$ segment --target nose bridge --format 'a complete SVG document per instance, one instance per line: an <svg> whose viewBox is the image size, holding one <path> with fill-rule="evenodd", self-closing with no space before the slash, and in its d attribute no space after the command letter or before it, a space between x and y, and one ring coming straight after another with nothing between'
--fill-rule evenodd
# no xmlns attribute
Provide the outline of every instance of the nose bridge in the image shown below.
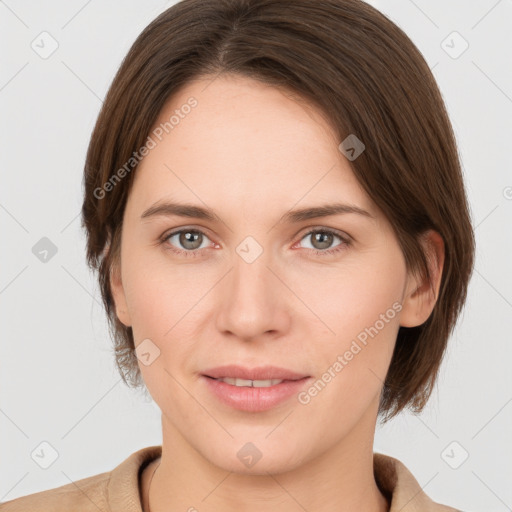
<svg viewBox="0 0 512 512"><path fill-rule="evenodd" d="M273 276L268 267L272 265L271 251L265 247L252 236L247 236L235 249L235 254L233 258L233 272L231 278L231 284L233 297L237 297L237 300L246 302L248 298L259 303L259 307L264 307L270 303L271 294L274 293L272 289L275 283L270 282Z"/></svg>

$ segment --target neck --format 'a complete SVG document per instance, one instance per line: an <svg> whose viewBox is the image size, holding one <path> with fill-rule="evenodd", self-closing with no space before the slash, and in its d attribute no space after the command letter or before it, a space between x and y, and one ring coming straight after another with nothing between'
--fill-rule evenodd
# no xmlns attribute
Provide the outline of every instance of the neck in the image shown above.
<svg viewBox="0 0 512 512"><path fill-rule="evenodd" d="M301 466L282 472L264 472L260 474L244 474L220 468L206 459L191 446L186 441L167 419L162 414L163 438L161 457L148 466L143 484L143 503L145 512L170 512L176 510L203 510L211 512L233 512L241 510L248 512L262 512L278 510L285 512L297 512L298 506L306 510L346 512L357 510L366 510L374 512L389 512L389 505L376 484L373 471L373 438L375 426L365 429L359 424L339 442ZM151 486L151 511L147 502L149 481L153 475Z"/></svg>

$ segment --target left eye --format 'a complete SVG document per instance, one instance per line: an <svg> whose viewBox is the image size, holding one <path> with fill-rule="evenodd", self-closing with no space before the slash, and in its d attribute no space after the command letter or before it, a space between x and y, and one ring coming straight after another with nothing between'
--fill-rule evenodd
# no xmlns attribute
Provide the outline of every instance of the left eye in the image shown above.
<svg viewBox="0 0 512 512"><path fill-rule="evenodd" d="M304 240L309 237L313 241L311 249L317 253L331 253L342 249L344 246L349 244L349 240L334 231L326 229L316 229L308 232L300 241ZM334 237L342 241L332 249L328 248L332 245Z"/></svg>

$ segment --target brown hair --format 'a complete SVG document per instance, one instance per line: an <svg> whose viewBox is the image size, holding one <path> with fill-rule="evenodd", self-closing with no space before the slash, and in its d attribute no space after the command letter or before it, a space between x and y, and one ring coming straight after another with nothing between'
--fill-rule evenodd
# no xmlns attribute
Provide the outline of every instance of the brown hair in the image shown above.
<svg viewBox="0 0 512 512"><path fill-rule="evenodd" d="M163 12L143 30L125 57L108 92L91 137L85 163L82 223L87 233L87 261L97 272L113 340L117 367L125 383L136 388L143 384L134 348L132 330L117 319L109 279L111 269L118 264L123 214L136 167L132 155L144 144L165 102L180 88L193 79L224 73L234 73L290 90L313 103L330 121L340 142L353 133L365 144L365 151L350 164L356 179L392 224L409 269L430 279L425 255L418 237L430 228L441 234L445 247L445 259L438 299L430 317L421 326L399 329L396 345L381 397L379 411L386 421L406 407L421 412L432 392L449 337L465 301L474 258L474 238L455 138L438 86L424 58L405 33L378 10L359 0L294 0L293 4L285 0L183 0ZM125 169L128 161L133 169Z"/></svg>

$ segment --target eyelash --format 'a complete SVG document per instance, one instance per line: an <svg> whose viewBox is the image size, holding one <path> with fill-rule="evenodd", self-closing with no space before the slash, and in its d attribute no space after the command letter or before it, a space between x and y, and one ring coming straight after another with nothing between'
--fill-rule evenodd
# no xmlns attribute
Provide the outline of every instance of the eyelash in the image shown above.
<svg viewBox="0 0 512 512"><path fill-rule="evenodd" d="M347 236L342 236L339 232L326 228L313 228L302 236L299 242L311 234L316 233L329 234L339 238L342 243L332 249L321 250L315 249L308 249L314 253L313 254L321 256L328 256L342 251L351 245L351 241ZM185 250L179 249L169 244L168 243L166 249L179 255L183 255L186 257L197 257L201 255L201 250L197 249L193 250ZM190 232L202 234L207 237L206 233L198 229L187 228L183 228L164 235L160 240L160 244L166 244L171 237L182 232Z"/></svg>

